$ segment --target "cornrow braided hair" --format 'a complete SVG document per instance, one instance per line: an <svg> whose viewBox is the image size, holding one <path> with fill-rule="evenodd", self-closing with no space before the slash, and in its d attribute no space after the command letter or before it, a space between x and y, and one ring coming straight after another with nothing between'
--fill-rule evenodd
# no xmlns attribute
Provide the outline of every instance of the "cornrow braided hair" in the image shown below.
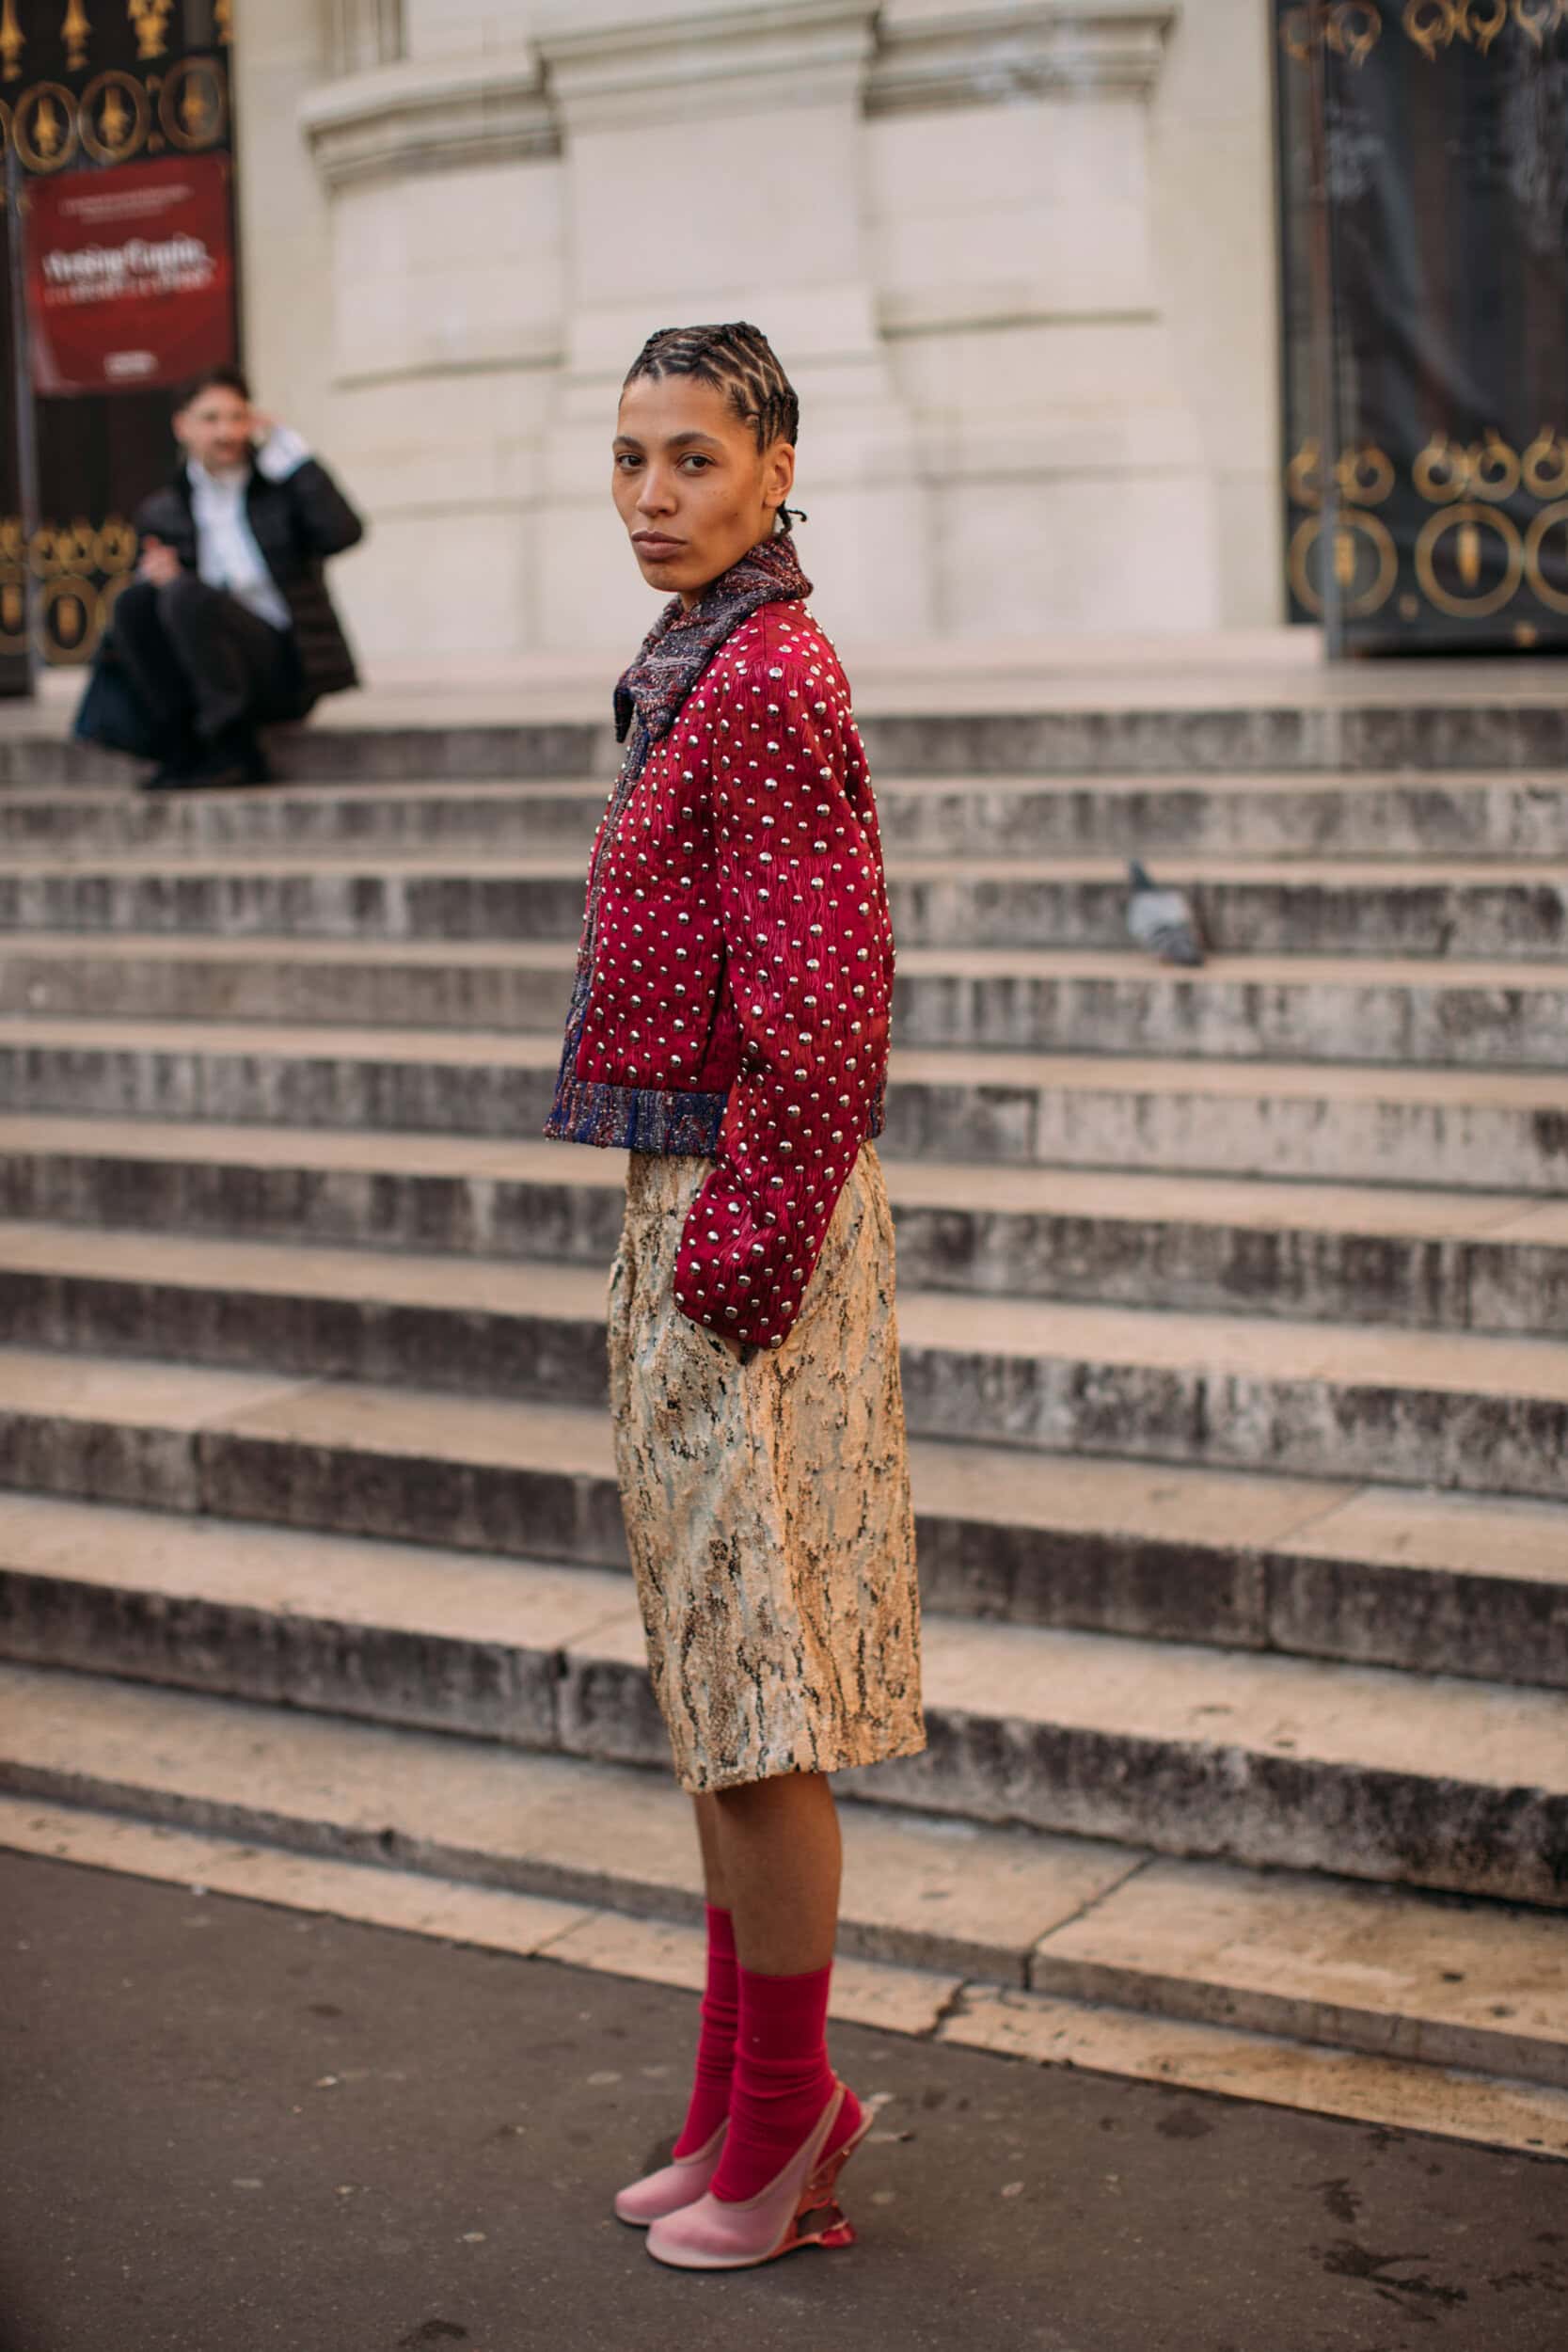
<svg viewBox="0 0 1568 2352"><path fill-rule="evenodd" d="M706 383L725 396L737 419L752 426L760 453L780 437L793 444L799 439L800 401L764 332L745 321L661 329L651 335L626 375L625 386L643 377L688 374ZM784 528L804 516L785 506L779 510Z"/></svg>

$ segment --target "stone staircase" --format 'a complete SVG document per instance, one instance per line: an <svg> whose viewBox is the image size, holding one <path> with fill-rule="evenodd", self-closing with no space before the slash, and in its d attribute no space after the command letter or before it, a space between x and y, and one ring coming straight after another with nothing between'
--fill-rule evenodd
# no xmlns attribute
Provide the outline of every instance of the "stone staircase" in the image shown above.
<svg viewBox="0 0 1568 2352"><path fill-rule="evenodd" d="M1114 2068L1169 2074L1179 2028L1186 2078L1236 2088L1224 2034L1255 2038L1254 2074L1314 2050L1300 2098L1493 2137L1502 2093L1517 2145L1568 2151L1568 771L894 775L883 759L882 806L902 977L885 1158L899 1227L901 1317L927 1620L928 1755L851 1778L846 1951L952 1979L942 2030ZM343 781L160 802L88 780L11 743L0 796L0 1841L97 1817L662 1921L696 1917L693 1855L642 1670L602 1407L604 1278L619 1225L620 1164L535 1140L549 1095L600 781L400 781L362 750ZM1168 973L1123 946L1121 860L1132 850L1196 894L1216 954L1201 973ZM1436 2106L1403 2104L1343 2070L1396 2062L1443 2087Z"/></svg>

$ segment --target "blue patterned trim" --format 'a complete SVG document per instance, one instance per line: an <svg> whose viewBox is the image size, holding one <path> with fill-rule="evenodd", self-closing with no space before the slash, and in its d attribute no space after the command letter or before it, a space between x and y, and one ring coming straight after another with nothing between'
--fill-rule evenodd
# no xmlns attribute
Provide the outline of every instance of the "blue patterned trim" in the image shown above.
<svg viewBox="0 0 1568 2352"><path fill-rule="evenodd" d="M664 1156L715 1157L728 1098L724 1093L672 1091L579 1080L564 1074L544 1131L547 1137L606 1148L620 1148Z"/></svg>

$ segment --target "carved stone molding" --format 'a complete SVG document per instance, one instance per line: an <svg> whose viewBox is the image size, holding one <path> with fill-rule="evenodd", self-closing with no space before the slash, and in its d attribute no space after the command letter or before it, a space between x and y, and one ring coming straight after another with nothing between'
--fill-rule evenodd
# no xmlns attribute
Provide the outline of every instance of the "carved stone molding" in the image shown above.
<svg viewBox="0 0 1568 2352"><path fill-rule="evenodd" d="M338 80L310 92L300 106L298 120L325 180L332 187L370 178L555 155L560 151L559 133L535 51L521 49L477 59L397 64Z"/></svg>
<svg viewBox="0 0 1568 2352"><path fill-rule="evenodd" d="M1034 98L1151 96L1159 78L1166 39L1180 13L1175 0L1037 0L1036 5L1007 6L983 0L894 0L881 10L877 49L866 81L865 109L873 115Z"/></svg>
<svg viewBox="0 0 1568 2352"><path fill-rule="evenodd" d="M573 0L538 10L533 34L568 130L624 129L704 114L766 112L804 104L859 102L872 51L876 0L768 0L768 4L698 5L652 19L627 0Z"/></svg>

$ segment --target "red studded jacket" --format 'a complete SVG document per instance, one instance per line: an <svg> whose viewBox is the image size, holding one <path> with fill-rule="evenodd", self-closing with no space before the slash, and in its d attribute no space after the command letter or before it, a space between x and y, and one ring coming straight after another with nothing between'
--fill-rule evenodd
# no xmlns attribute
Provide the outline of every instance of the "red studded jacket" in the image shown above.
<svg viewBox="0 0 1568 2352"><path fill-rule="evenodd" d="M613 793L594 848L578 988L550 1133L574 1139L713 1155L714 1165L688 1214L677 1259L675 1299L688 1317L740 1342L778 1348L789 1334L843 1185L863 1141L881 1128L895 957L875 803L845 675L831 644L801 602L771 601L752 612L719 648L635 777Z"/></svg>

